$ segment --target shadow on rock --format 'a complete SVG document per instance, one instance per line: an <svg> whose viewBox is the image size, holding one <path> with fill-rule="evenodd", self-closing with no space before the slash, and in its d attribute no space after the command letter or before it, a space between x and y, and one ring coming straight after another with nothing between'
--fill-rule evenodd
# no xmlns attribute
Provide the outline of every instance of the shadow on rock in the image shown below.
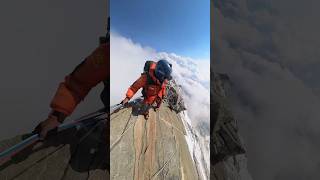
<svg viewBox="0 0 320 180"><path fill-rule="evenodd" d="M149 109L154 108L150 105L148 105L144 104L142 99L138 99L128 104L128 106L132 107L132 113L130 113L134 116L144 115L147 112L145 111L149 111Z"/></svg>
<svg viewBox="0 0 320 180"><path fill-rule="evenodd" d="M109 138L107 138L107 134L108 134L106 130L109 123L103 122L105 121L101 121L96 124L90 127L83 128L79 130L75 128L70 129L63 131L58 134L53 134L49 135L45 141L37 143L25 149L12 157L12 159L5 163L0 166L0 172L11 166L24 162L28 159L28 162L33 161L33 162L28 164L28 167L21 172L17 172L17 175L27 171L37 164L45 160L54 154L55 154L55 160L60 162L66 161L64 154L60 156L59 151L64 148L69 148L69 153L68 166L66 167L65 172L70 168L75 171L80 173L98 169L105 170L109 171L110 168L109 163ZM29 137L32 134L25 134L19 137L21 141ZM44 154L43 151L47 151Z"/></svg>

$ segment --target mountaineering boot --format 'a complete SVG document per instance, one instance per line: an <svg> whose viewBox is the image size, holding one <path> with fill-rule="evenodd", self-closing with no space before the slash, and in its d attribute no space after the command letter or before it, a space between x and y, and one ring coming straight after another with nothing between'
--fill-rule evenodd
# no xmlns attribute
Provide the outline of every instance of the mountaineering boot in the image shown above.
<svg viewBox="0 0 320 180"><path fill-rule="evenodd" d="M155 112L160 108L162 101L163 100L159 97L157 98L155 98L157 99L153 102L152 107Z"/></svg>
<svg viewBox="0 0 320 180"><path fill-rule="evenodd" d="M143 115L146 121L147 119L148 121L149 115L149 110L148 110L144 112Z"/></svg>

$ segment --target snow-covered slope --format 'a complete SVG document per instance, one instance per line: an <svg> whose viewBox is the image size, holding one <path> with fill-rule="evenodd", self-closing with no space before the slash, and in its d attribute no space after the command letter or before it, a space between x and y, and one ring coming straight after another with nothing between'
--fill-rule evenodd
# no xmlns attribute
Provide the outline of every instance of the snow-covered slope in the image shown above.
<svg viewBox="0 0 320 180"><path fill-rule="evenodd" d="M199 177L204 180L209 180L210 178L210 151L209 147L210 137L208 136L201 136L198 132L198 131L194 129L191 125L191 121L186 112L184 112L179 114L185 127L187 135L185 136L188 144L189 150L191 154L197 170Z"/></svg>
<svg viewBox="0 0 320 180"><path fill-rule="evenodd" d="M210 179L210 133L209 135L210 128L210 116L209 71L209 65L202 67L207 62L200 62L173 54L159 53L157 58L161 59L164 58L171 62L175 68L173 75L174 78L181 90L180 92L186 107L185 111L179 113L180 116L183 122L187 133L186 138L189 148L189 150L192 156L198 172L199 177L204 180Z"/></svg>

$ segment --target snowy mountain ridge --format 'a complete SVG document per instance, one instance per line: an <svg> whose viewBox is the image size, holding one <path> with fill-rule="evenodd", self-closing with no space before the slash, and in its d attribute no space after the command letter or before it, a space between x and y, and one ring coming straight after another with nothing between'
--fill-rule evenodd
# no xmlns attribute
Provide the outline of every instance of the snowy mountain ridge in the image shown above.
<svg viewBox="0 0 320 180"><path fill-rule="evenodd" d="M210 178L210 150L208 145L210 140L209 136L204 137L199 134L194 128L192 128L190 121L191 121L187 114L187 112L179 113L187 133L185 136L189 149L198 172L199 179L205 180L209 180Z"/></svg>
<svg viewBox="0 0 320 180"><path fill-rule="evenodd" d="M198 65L197 62L189 58L185 58L174 54L163 53L159 53L158 59L166 59L173 64L174 69L173 76L175 80L179 87L179 93L181 93L182 98L185 103L186 109L185 111L178 113L182 120L187 133L185 136L188 144L188 147L196 167L199 178L203 180L208 180L210 176L210 137L209 132L210 111L209 90L206 86L207 79L200 76L201 70Z"/></svg>

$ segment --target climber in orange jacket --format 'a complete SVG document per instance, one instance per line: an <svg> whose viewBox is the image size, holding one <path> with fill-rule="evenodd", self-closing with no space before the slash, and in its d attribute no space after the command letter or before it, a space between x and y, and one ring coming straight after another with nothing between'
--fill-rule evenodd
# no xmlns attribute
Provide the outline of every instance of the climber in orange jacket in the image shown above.
<svg viewBox="0 0 320 180"><path fill-rule="evenodd" d="M69 116L74 111L77 106L86 96L93 87L102 82L106 85L106 84L109 77L110 47L109 43L105 42L100 42L100 46L93 51L85 60L74 69L72 73L66 76L63 82L61 82L51 102L50 106L52 110L45 121L41 122L35 129L34 132L40 133L40 137L44 138L47 134L47 132L55 128L61 124L67 116ZM101 95L101 98L105 106L109 105L108 95L106 86L105 87Z"/></svg>
<svg viewBox="0 0 320 180"><path fill-rule="evenodd" d="M166 92L165 91L168 80L171 80L172 66L167 60L159 60L158 62L148 61L145 64L144 71L138 79L128 88L125 99L120 103L123 104L127 104L128 102L135 94L141 87L142 89L143 87L142 92L144 98L143 102L145 105L145 111L144 115L147 120L148 116L148 110L150 106L154 106L155 104L155 110L160 107L163 98Z"/></svg>

